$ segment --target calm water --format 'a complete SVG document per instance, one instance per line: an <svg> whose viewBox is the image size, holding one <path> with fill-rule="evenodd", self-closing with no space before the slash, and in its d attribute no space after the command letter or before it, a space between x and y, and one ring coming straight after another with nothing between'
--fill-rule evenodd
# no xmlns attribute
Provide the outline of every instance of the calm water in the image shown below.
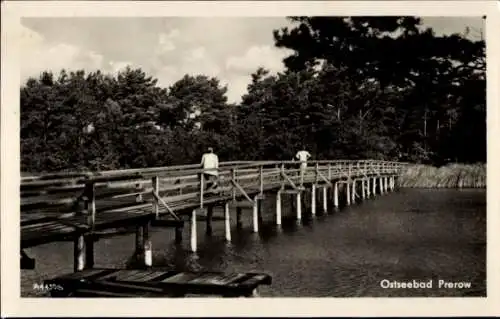
<svg viewBox="0 0 500 319"><path fill-rule="evenodd" d="M251 233L251 210L244 210L243 230L236 230L234 211L232 217L232 244L225 243L223 222L213 222L213 233L211 237L205 237L203 222L198 225L198 255L187 252L189 241L189 227L185 227L182 247L177 247L173 242L175 232L171 229L153 229L152 238L154 253L153 264L158 267L196 270L235 271L261 271L273 275L273 285L261 287L260 294L266 297L336 297L377 296L486 296L486 192L482 190L424 190L404 189L394 193L382 196L309 220L306 213L300 226L294 220L295 215L290 208L291 198L284 197L284 220L280 230L274 224L274 198L268 198L263 207L263 224L258 235ZM33 283L39 283L44 279L72 271L72 243L52 243L27 250L29 256L36 258L36 269L21 271L22 296L37 296L32 289ZM127 234L104 239L96 243L96 267L125 267L129 262L134 249L135 234ZM432 289L383 289L379 283L385 279L392 281L415 280L425 281L434 280ZM471 282L471 289L437 289L439 280ZM217 209L214 214L223 214ZM318 212L322 206L318 203Z"/></svg>

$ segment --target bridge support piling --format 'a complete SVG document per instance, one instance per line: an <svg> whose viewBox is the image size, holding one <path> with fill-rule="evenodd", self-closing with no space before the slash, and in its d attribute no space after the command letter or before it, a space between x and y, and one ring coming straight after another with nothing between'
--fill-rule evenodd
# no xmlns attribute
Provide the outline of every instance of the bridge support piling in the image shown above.
<svg viewBox="0 0 500 319"><path fill-rule="evenodd" d="M152 267L152 243L150 239L149 230L149 223L142 226L144 227L143 231L144 241L144 266L148 267Z"/></svg>
<svg viewBox="0 0 500 319"><path fill-rule="evenodd" d="M361 197L363 200L366 199L366 184L365 186L366 179L363 178L361 181Z"/></svg>
<svg viewBox="0 0 500 319"><path fill-rule="evenodd" d="M197 211L195 208L192 212L191 219L191 229L190 240L191 250L192 252L196 252L197 250L197 227L196 222L197 224L196 217Z"/></svg>
<svg viewBox="0 0 500 319"><path fill-rule="evenodd" d="M350 186L349 182L346 182L346 204L348 207L351 203Z"/></svg>
<svg viewBox="0 0 500 319"><path fill-rule="evenodd" d="M384 178L384 192L387 193L388 193L388 178L386 175Z"/></svg>
<svg viewBox="0 0 500 319"><path fill-rule="evenodd" d="M224 212L225 230L225 238L227 242L230 242L231 240L231 236L230 219L230 215L229 204L227 201L224 206Z"/></svg>
<svg viewBox="0 0 500 319"><path fill-rule="evenodd" d="M258 216L258 223L262 223L263 219L262 218L262 206L263 202L262 197L260 197L261 196L263 195L260 195L259 198L258 202L257 200Z"/></svg>
<svg viewBox="0 0 500 319"><path fill-rule="evenodd" d="M376 194L376 177L373 177L372 180L372 190L373 196L376 196L377 192Z"/></svg>
<svg viewBox="0 0 500 319"><path fill-rule="evenodd" d="M394 191L395 187L395 176L391 176L390 181L390 186L392 191Z"/></svg>
<svg viewBox="0 0 500 319"><path fill-rule="evenodd" d="M281 225L282 204L281 201L281 191L278 191L276 195L276 223L277 225Z"/></svg>
<svg viewBox="0 0 500 319"><path fill-rule="evenodd" d="M136 256L142 256L144 247L144 241L143 230L143 226L138 226L136 227L135 246L135 252Z"/></svg>
<svg viewBox="0 0 500 319"><path fill-rule="evenodd" d="M370 182L370 178L368 178L370 177L366 178L366 192L367 198L370 198L371 197Z"/></svg>
<svg viewBox="0 0 500 319"><path fill-rule="evenodd" d="M178 226L176 227L175 228L175 243L178 244L182 243L182 234L183 228Z"/></svg>
<svg viewBox="0 0 500 319"><path fill-rule="evenodd" d="M382 195L384 194L383 179L382 177L379 177L379 182L380 194Z"/></svg>
<svg viewBox="0 0 500 319"><path fill-rule="evenodd" d="M301 197L301 193L299 190L296 195L296 216L299 221L302 219L302 204Z"/></svg>
<svg viewBox="0 0 500 319"><path fill-rule="evenodd" d="M311 190L311 212L312 216L315 216L316 214L316 186L317 185L313 184Z"/></svg>
<svg viewBox="0 0 500 319"><path fill-rule="evenodd" d="M83 271L85 268L85 239L83 235L80 235L74 239L74 272Z"/></svg>
<svg viewBox="0 0 500 319"><path fill-rule="evenodd" d="M338 188L338 184L336 181L334 184L334 195L333 193L334 199L334 207L337 208L339 207Z"/></svg>
<svg viewBox="0 0 500 319"><path fill-rule="evenodd" d="M351 200L353 204L356 203L356 188L357 184L355 179L353 179L352 184L352 189Z"/></svg>
<svg viewBox="0 0 500 319"><path fill-rule="evenodd" d="M240 229L242 228L242 223L241 219L242 213L242 209L241 207L237 207L236 210L236 220L237 228Z"/></svg>
<svg viewBox="0 0 500 319"><path fill-rule="evenodd" d="M91 235L85 238L85 268L93 268L94 264L94 237Z"/></svg>
<svg viewBox="0 0 500 319"><path fill-rule="evenodd" d="M259 229L258 216L258 199L256 198L254 198L253 207L253 232L256 233L257 233Z"/></svg>
<svg viewBox="0 0 500 319"><path fill-rule="evenodd" d="M213 210L213 206L211 205L209 206L207 206L206 223L206 235L212 235L212 224Z"/></svg>
<svg viewBox="0 0 500 319"><path fill-rule="evenodd" d="M322 199L323 209L323 213L326 214L328 210L328 191L327 187L323 187L322 190Z"/></svg>

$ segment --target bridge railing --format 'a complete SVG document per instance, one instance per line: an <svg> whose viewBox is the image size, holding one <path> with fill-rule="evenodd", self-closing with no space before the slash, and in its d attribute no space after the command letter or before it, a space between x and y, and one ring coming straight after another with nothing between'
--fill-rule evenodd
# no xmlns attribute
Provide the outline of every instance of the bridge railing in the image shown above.
<svg viewBox="0 0 500 319"><path fill-rule="evenodd" d="M216 190L210 190L202 177L206 170L200 169L199 164L141 169L106 171L94 173L85 172L50 174L23 178L21 182L21 222L29 223L30 216L42 212L45 218L59 216L63 214L73 214L82 213L88 215L89 226L93 227L98 212L139 207L146 209L152 205L152 212L158 215L162 212L178 218L174 211L183 207L198 205L202 208L206 198L214 195L227 198L246 197L252 201L249 194L264 193L267 189L286 186L296 188L305 183L317 182L324 183L336 178L349 178L357 176L384 174L398 174L406 163L369 160L308 161L306 169L301 169L301 162L295 161L221 162L218 169L218 186Z"/></svg>

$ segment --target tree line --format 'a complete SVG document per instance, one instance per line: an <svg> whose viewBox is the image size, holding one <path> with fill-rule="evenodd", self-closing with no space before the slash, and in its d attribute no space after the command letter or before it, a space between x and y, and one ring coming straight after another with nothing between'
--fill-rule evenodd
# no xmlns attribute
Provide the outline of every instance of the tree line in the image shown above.
<svg viewBox="0 0 500 319"><path fill-rule="evenodd" d="M21 167L24 172L42 172L68 170L106 170L196 163L208 146L213 146L221 160L288 160L302 147L308 148L314 159L357 159L366 158L409 161L439 165L449 162L486 162L486 113L485 44L482 39L472 40L461 34L438 36L430 29L422 26L420 19L413 17L290 17L294 27L274 30L275 46L293 50L293 54L284 59L285 70L275 75L260 67L251 76L251 82L240 104L228 103L226 95L227 89L218 79L203 75L186 75L168 88L159 87L157 80L140 69L127 68L113 75L99 71L87 73L82 70L41 73L39 77L28 79L21 88Z"/></svg>

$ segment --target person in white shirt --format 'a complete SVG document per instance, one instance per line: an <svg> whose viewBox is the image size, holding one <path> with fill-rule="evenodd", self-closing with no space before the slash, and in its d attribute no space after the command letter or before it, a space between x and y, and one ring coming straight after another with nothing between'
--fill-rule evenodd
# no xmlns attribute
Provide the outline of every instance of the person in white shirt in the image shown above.
<svg viewBox="0 0 500 319"><path fill-rule="evenodd" d="M210 182L210 188L215 188L217 185L218 173L219 161L218 157L214 152L212 147L209 147L207 153L203 154L201 162L201 167L205 170L203 174L208 189L209 184Z"/></svg>
<svg viewBox="0 0 500 319"><path fill-rule="evenodd" d="M303 148L303 149L297 152L295 156L301 163L300 166L300 172L301 184L303 184L304 174L307 167L307 161L311 156L311 154Z"/></svg>

